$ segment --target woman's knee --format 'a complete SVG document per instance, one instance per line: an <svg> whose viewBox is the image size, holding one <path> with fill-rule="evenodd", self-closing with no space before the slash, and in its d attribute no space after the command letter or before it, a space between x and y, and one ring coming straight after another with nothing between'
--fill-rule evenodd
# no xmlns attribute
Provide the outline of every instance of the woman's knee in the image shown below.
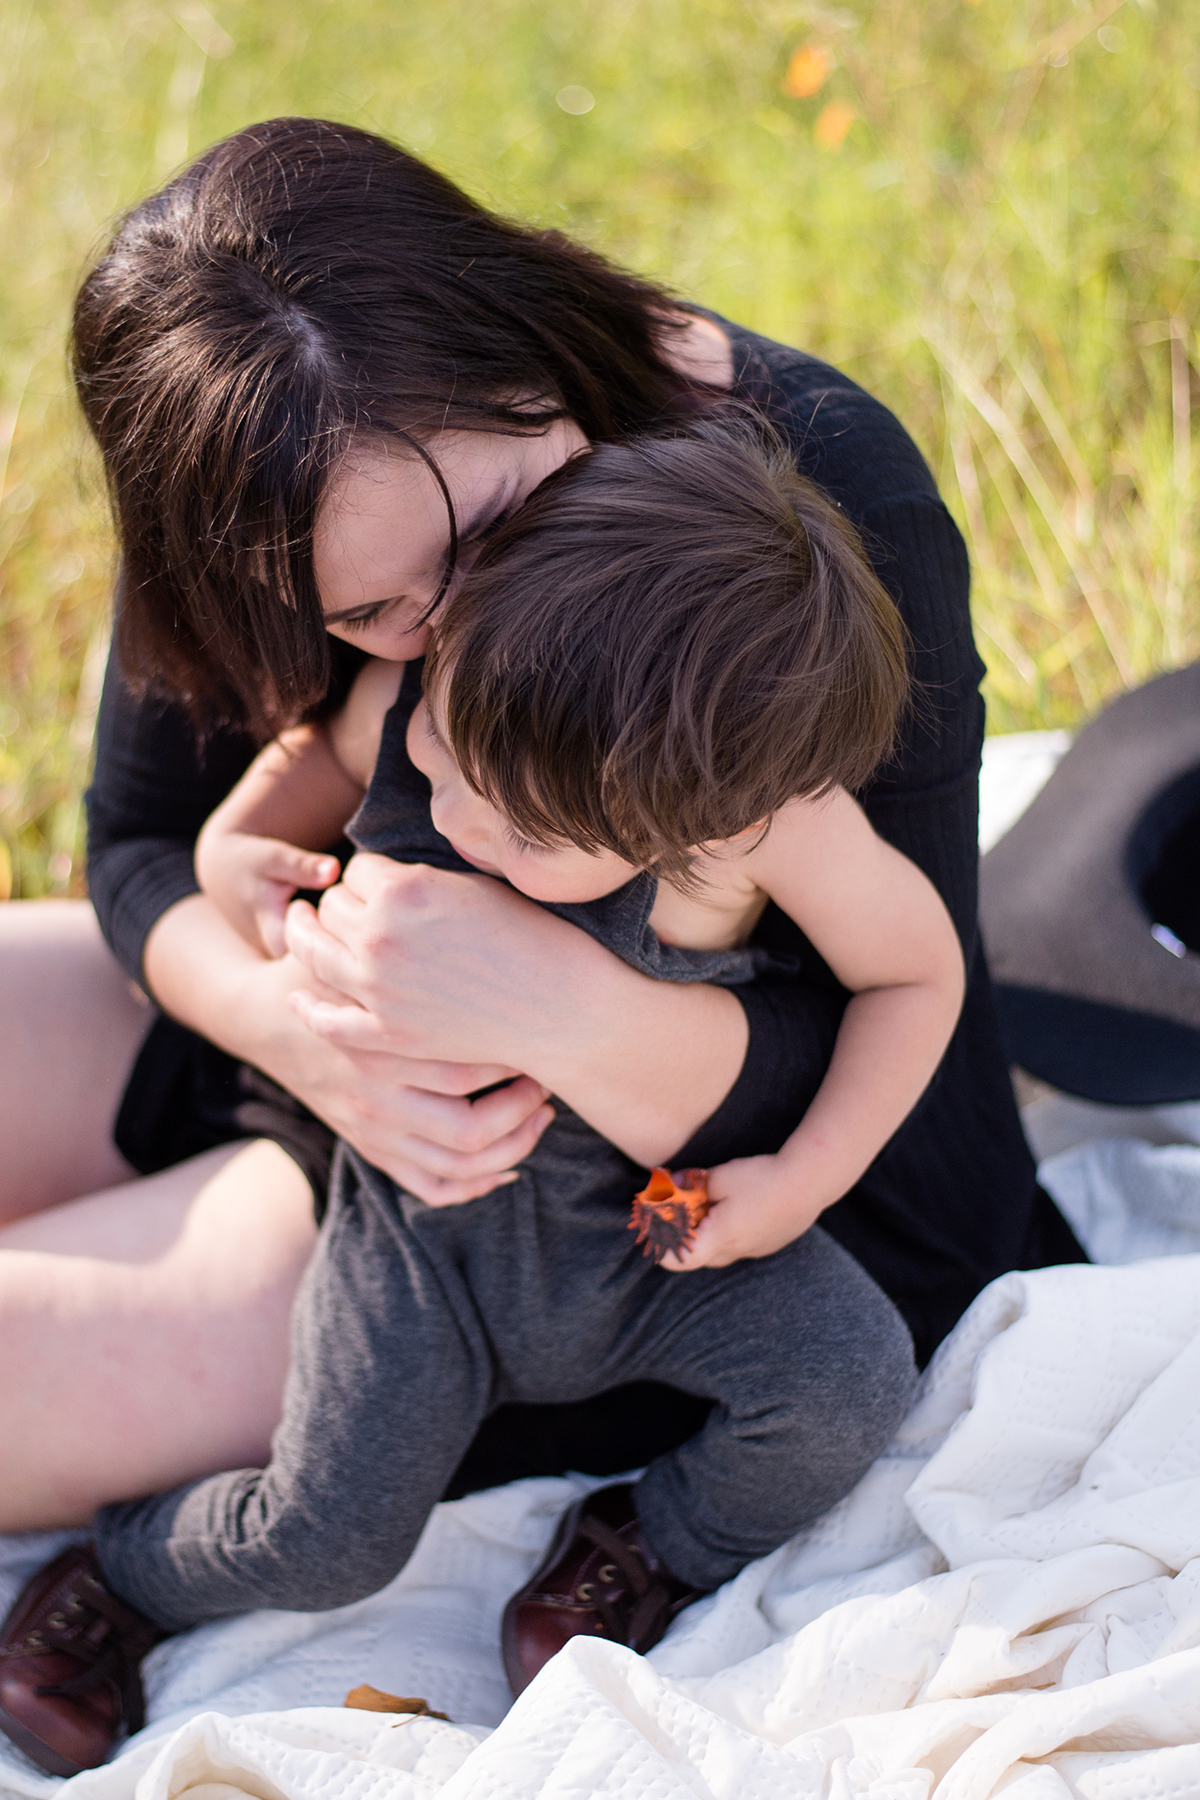
<svg viewBox="0 0 1200 1800"><path fill-rule="evenodd" d="M315 1238L309 1187L296 1165L275 1145L262 1142L207 1153L165 1173L29 1218L0 1233L0 1321L8 1348L0 1406L0 1440L7 1446L0 1473L0 1529L36 1529L84 1522L98 1505L135 1493L163 1491L217 1470L263 1464L280 1413L292 1303Z"/></svg>

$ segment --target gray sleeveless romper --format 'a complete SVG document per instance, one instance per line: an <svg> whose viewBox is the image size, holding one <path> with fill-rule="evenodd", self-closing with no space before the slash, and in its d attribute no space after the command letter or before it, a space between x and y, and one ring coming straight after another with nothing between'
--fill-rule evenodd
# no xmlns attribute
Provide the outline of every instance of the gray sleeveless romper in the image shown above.
<svg viewBox="0 0 1200 1800"><path fill-rule="evenodd" d="M318 1611L376 1592L398 1572L483 1419L503 1402L571 1402L635 1380L659 1380L716 1402L700 1434L651 1464L637 1485L638 1515L656 1550L683 1581L712 1588L787 1539L848 1491L886 1444L908 1406L914 1375L911 1342L898 1312L854 1260L817 1227L772 1256L677 1276L647 1262L628 1228L631 1198L647 1174L559 1101L556 1116L509 1186L463 1205L430 1209L342 1144L317 1250L298 1297L284 1410L267 1469L222 1474L152 1500L103 1509L96 1522L100 1561L117 1591L168 1629L259 1606ZM410 665L385 727L375 775L350 831L358 847L443 869L472 871L431 825L428 783L407 757L404 734L420 692L420 665ZM752 978L765 951L698 952L661 945L648 926L656 882L641 875L613 895L585 905L551 907L650 977L731 985Z"/></svg>

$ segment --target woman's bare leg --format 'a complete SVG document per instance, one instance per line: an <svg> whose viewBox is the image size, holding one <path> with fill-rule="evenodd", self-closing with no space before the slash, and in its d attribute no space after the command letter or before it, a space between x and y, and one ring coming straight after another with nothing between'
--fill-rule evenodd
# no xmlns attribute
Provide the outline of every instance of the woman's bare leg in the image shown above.
<svg viewBox="0 0 1200 1800"><path fill-rule="evenodd" d="M7 1052L0 1063L0 1224L127 1179L132 1173L111 1142L113 1121L136 1053L152 1016L147 1003L139 1001L101 938L92 907L86 902L30 901L0 905L0 1021Z"/></svg>
<svg viewBox="0 0 1200 1800"><path fill-rule="evenodd" d="M277 1145L261 1141L210 1151L170 1170L65 1204L0 1229L0 1343L4 1344L0 1402L0 1531L84 1524L99 1504L161 1490L220 1469L262 1465L279 1415L292 1299L316 1237L309 1186L297 1166Z"/></svg>

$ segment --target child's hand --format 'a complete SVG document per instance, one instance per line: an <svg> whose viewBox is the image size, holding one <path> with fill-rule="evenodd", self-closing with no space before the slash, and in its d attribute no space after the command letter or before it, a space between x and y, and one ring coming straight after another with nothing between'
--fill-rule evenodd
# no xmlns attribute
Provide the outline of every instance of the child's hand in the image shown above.
<svg viewBox="0 0 1200 1800"><path fill-rule="evenodd" d="M668 1254L659 1266L671 1272L689 1272L704 1267L720 1268L742 1259L768 1256L800 1236L815 1222L826 1201L809 1196L779 1156L764 1155L733 1160L709 1170L707 1192L714 1206L696 1228L691 1246L680 1255Z"/></svg>
<svg viewBox="0 0 1200 1800"><path fill-rule="evenodd" d="M325 889L337 882L341 870L336 856L305 851L280 840L222 828L217 814L202 829L196 845L196 874L202 890L217 905L225 917L246 941L273 959L285 955L284 921L287 907L298 889Z"/></svg>

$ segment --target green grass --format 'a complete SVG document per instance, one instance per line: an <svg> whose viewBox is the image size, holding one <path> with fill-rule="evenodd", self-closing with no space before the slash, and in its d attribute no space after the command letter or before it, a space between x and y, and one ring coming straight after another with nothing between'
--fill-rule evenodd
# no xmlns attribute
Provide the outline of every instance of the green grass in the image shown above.
<svg viewBox="0 0 1200 1800"><path fill-rule="evenodd" d="M0 218L0 856L19 895L80 891L80 811L104 639L111 557L99 474L71 409L62 348L72 288L111 219L207 143L253 119L293 110L352 120L400 138L496 207L559 226L753 326L829 356L897 409L928 456L970 544L993 730L1073 723L1121 687L1200 654L1192 415L1196 396L1200 171L1200 16L1191 0L1073 6L1070 0L860 0L855 9L751 0L372 0L180 0L10 0L0 16ZM831 73L818 94L798 99L782 91L791 53L810 42L830 53ZM856 113L839 149L819 149L817 122L831 101ZM592 92L592 110L570 115L555 100L567 84Z"/></svg>

